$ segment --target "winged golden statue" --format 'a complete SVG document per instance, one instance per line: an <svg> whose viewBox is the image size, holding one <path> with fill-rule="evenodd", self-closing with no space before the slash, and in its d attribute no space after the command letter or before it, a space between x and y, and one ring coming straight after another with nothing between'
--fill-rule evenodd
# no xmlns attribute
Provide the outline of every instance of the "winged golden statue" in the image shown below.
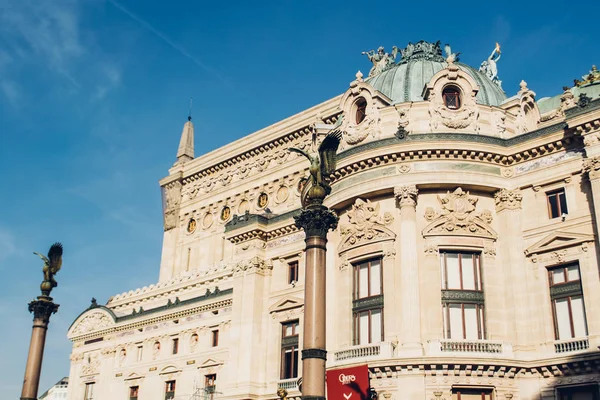
<svg viewBox="0 0 600 400"><path fill-rule="evenodd" d="M44 275L44 280L42 283L41 288L44 295L48 295L53 288L57 286L57 283L53 276L61 269L62 263L63 248L61 243L57 242L50 247L47 256L36 252L33 253L37 255L44 261L43 273Z"/></svg>
<svg viewBox="0 0 600 400"><path fill-rule="evenodd" d="M310 162L309 170L311 179L302 192L302 203L303 207L309 205L321 205L325 197L331 192L331 188L328 183L330 174L334 172L336 167L336 153L342 138L342 131L336 130L327 135L320 145L316 154L310 154L300 149L294 148L288 148L289 151L298 153L306 157Z"/></svg>

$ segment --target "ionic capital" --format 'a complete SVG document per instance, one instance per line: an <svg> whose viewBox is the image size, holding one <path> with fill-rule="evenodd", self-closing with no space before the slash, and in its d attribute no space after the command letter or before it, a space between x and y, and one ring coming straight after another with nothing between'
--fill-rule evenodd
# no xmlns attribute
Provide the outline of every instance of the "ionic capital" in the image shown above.
<svg viewBox="0 0 600 400"><path fill-rule="evenodd" d="M394 194L399 203L401 208L406 207L415 207L417 198L418 192L416 185L405 185L407 186L394 187Z"/></svg>
<svg viewBox="0 0 600 400"><path fill-rule="evenodd" d="M582 167L582 171L584 174L587 173L590 180L592 180L600 178L600 156L596 156L598 157L588 158L584 159Z"/></svg>
<svg viewBox="0 0 600 400"><path fill-rule="evenodd" d="M499 212L503 210L512 210L521 209L522 193L518 190L501 189L497 192L494 195L495 202L496 206L496 211Z"/></svg>

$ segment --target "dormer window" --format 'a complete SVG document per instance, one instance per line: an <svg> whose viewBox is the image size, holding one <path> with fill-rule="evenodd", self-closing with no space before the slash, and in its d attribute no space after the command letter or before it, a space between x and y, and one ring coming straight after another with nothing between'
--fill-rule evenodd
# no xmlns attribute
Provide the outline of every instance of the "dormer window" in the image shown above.
<svg viewBox="0 0 600 400"><path fill-rule="evenodd" d="M455 86L448 86L444 88L442 94L444 101L445 106L449 109L453 110L457 110L461 107L461 103L460 90Z"/></svg>
<svg viewBox="0 0 600 400"><path fill-rule="evenodd" d="M355 116L355 122L357 125L359 124L365 119L366 115L367 102L364 98L360 97L356 102L355 105L356 109Z"/></svg>

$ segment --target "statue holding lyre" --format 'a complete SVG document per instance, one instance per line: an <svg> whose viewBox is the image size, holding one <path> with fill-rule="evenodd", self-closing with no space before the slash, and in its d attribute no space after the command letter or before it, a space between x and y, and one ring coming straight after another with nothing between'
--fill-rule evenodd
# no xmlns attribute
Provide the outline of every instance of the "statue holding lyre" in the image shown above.
<svg viewBox="0 0 600 400"><path fill-rule="evenodd" d="M57 283L53 276L61 269L62 263L63 248L61 243L57 242L52 245L49 250L47 256L34 252L37 255L44 261L43 271L44 279L40 287L43 295L45 296L49 296L52 289L57 286Z"/></svg>

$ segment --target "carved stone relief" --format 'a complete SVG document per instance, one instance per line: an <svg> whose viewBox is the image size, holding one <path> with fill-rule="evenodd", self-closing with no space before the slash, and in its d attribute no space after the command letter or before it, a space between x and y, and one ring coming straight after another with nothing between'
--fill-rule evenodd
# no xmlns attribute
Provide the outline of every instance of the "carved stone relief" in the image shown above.
<svg viewBox="0 0 600 400"><path fill-rule="evenodd" d="M475 212L476 206L478 199L459 187L452 192L448 191L446 195L442 198L438 196L438 200L442 209L438 215L432 208L428 207L425 212L425 219L431 223L423 230L423 236L440 235L461 235L485 237L496 239L497 235L490 225L493 218L491 211L485 209L480 213Z"/></svg>
<svg viewBox="0 0 600 400"><path fill-rule="evenodd" d="M342 240L341 242L340 251L376 240L395 239L395 234L386 227L393 221L392 213L386 212L380 215L380 204L358 198L352 206L351 210L347 212L349 224L341 227Z"/></svg>
<svg viewBox="0 0 600 400"><path fill-rule="evenodd" d="M95 374L99 373L100 363L99 356L99 352L95 351L97 352L92 352L84 354L84 362L81 369L81 374L82 376Z"/></svg>
<svg viewBox="0 0 600 400"><path fill-rule="evenodd" d="M100 312L96 312L91 314L87 315L77 324L73 330L73 335L80 335L86 333L103 329L108 327L112 325L113 323L112 319L108 317L105 313Z"/></svg>
<svg viewBox="0 0 600 400"><path fill-rule="evenodd" d="M239 275L245 273L260 272L265 274L270 273L273 267L271 259L266 261L258 257L254 257L248 260L243 260L237 263L234 268L234 276Z"/></svg>
<svg viewBox="0 0 600 400"><path fill-rule="evenodd" d="M179 208L181 200L181 182L178 181L170 183L163 188L164 194L164 230L167 231L174 228L178 225L179 212Z"/></svg>
<svg viewBox="0 0 600 400"><path fill-rule="evenodd" d="M495 202L496 206L496 212L499 212L503 210L514 210L521 209L521 202L523 197L519 190L502 189L497 192L494 195Z"/></svg>

